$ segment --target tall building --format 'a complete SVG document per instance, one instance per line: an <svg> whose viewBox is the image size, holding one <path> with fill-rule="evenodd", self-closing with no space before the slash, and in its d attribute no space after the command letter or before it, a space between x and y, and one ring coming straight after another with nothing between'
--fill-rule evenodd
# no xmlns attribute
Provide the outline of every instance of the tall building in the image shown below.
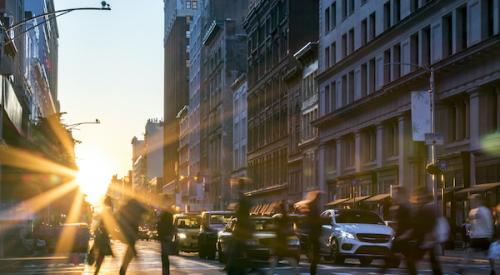
<svg viewBox="0 0 500 275"><path fill-rule="evenodd" d="M268 203L287 198L287 159L288 155L287 106L288 90L284 82L283 77L295 61L293 55L307 43L318 39L318 1L302 0L269 0L267 1L254 1L244 22L244 27L248 35L248 97L248 172L253 183L246 194L250 196L256 203Z"/></svg>
<svg viewBox="0 0 500 275"><path fill-rule="evenodd" d="M190 175L188 179L190 186L196 186L196 191L190 198L191 205L203 209L219 208L223 206L222 195L217 193L223 186L230 186L227 182L229 172L224 172L222 178L214 174L214 167L210 168L214 155L222 156L222 147L230 151L228 144L231 131L225 131L224 138L225 145L214 151L215 144L210 145L209 138L210 125L207 119L212 111L210 103L211 94L210 89L220 89L223 96L230 96L229 87L235 79L234 75L245 70L245 60L236 54L232 48L235 40L239 41L236 47L240 47L243 39L241 23L247 11L248 0L206 0L199 3L200 9L194 17L191 30L190 49L191 60L190 77L190 96L189 105L190 129ZM217 36L213 45L221 48L217 58L222 66L216 69L219 77L218 81L208 71L213 69L214 56L209 48L213 46L204 42L213 40L213 35ZM226 29L225 19L233 26L234 30ZM230 109L226 104L226 111ZM236 62L240 62L236 68ZM217 81L212 83L207 81Z"/></svg>
<svg viewBox="0 0 500 275"><path fill-rule="evenodd" d="M459 1L343 1L321 0L320 7L319 73L317 78L320 89L320 114L314 125L319 128L320 151L319 160L319 183L329 194L330 206L341 205L343 199L350 198L380 207L389 196L392 185L406 186L410 191L418 187L430 188L425 169L429 156L424 142L412 140L411 91L427 91L429 87L429 67L435 71L436 133L443 136L444 144L437 147L437 159L445 169L439 191L445 193L443 211L452 223L461 224L467 210L464 201L469 193L482 192L489 203L497 203L498 184L492 184L500 181L500 159L497 152L489 152L482 142L499 129L499 69L500 25L498 1L463 0ZM378 195L368 199L367 195Z"/></svg>
<svg viewBox="0 0 500 275"><path fill-rule="evenodd" d="M292 201L299 201L309 191L318 189L318 151L317 141L318 133L317 128L313 126L311 122L317 118L318 112L318 88L315 80L318 69L318 61L317 57L318 49L318 42L309 42L292 56L296 61L284 76L285 84L288 90L288 190L288 199Z"/></svg>
<svg viewBox="0 0 500 275"><path fill-rule="evenodd" d="M233 93L233 104L232 108L233 118L233 127L232 131L233 135L232 157L233 161L232 167L230 200L234 201L238 199L239 191L241 190L245 190L246 186L238 186L240 179L247 177L247 128L248 130L247 124L248 120L247 113L248 106L247 105L247 93L248 87L246 79L246 74L243 74L237 78L231 86Z"/></svg>
<svg viewBox="0 0 500 275"><path fill-rule="evenodd" d="M163 170L164 180L165 184L176 184L179 176L178 171L178 166L179 128L177 115L184 106L188 105L189 67L189 47L190 33L189 31L192 18L198 6L198 1L194 0L164 0L164 12L165 16L164 37L164 145L163 149L164 159L164 166Z"/></svg>

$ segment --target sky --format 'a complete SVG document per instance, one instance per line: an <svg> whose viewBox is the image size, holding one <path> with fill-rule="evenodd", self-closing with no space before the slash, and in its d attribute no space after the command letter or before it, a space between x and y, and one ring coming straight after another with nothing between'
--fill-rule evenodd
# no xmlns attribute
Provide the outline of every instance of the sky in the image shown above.
<svg viewBox="0 0 500 275"><path fill-rule="evenodd" d="M61 111L68 113L62 117L66 124L100 120L101 124L82 125L73 131L74 137L82 143L76 146L77 162L99 159L100 163L106 163L110 175L117 174L123 177L131 167L131 140L135 135L142 138L147 118L162 118L163 111L163 0L112 0L107 2L111 5L112 11L77 11L58 17L59 37L59 60L58 89ZM100 7L101 0L55 0L56 10L74 7Z"/></svg>

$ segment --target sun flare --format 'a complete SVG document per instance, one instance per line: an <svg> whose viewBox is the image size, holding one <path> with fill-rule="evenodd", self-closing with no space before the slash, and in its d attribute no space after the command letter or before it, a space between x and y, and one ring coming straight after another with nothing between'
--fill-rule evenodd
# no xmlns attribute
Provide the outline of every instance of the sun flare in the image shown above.
<svg viewBox="0 0 500 275"><path fill-rule="evenodd" d="M78 161L79 170L77 174L77 181L79 185L80 189L85 195L88 202L94 205L98 205L102 200L107 191L110 180L110 174L107 163L103 158L97 157L88 157Z"/></svg>

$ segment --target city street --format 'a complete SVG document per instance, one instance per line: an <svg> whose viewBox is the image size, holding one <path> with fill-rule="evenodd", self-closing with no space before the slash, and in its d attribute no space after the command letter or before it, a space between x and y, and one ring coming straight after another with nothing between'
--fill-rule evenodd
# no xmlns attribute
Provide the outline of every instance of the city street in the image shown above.
<svg viewBox="0 0 500 275"><path fill-rule="evenodd" d="M81 263L75 265L67 262L71 259L66 260L48 261L41 261L30 263L26 262L16 267L12 266L9 270L0 269L1 274L19 275L38 274L93 274L93 267ZM170 257L172 274L226 274L223 270L223 266L216 261L200 260L195 253L193 254L184 254ZM137 245L140 256L131 263L127 274L161 274L161 263L159 251L159 243L150 241L140 241ZM380 271L377 266L366 267L362 267L353 260L341 266L337 266L327 263L322 263L318 269L320 274L376 274ZM124 252L124 246L118 242L114 242L113 247L116 257L114 258L106 258L102 268L100 274L118 274L121 258ZM486 274L489 272L487 263L483 261L473 263L467 271L467 274ZM452 257L446 257L443 260L443 266L445 274L453 274L460 260ZM280 274L291 274L292 270L284 263L277 268L275 273ZM308 274L309 263L303 258L300 265L300 274ZM420 265L419 274L433 274L427 264ZM403 268L386 270L386 274L405 274L405 270ZM266 274L270 270L266 268L263 270Z"/></svg>

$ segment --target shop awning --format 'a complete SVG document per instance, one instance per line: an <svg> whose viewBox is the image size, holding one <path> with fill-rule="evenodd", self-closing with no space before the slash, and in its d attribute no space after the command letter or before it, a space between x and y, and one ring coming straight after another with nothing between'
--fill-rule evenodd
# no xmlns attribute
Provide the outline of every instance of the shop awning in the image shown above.
<svg viewBox="0 0 500 275"><path fill-rule="evenodd" d="M350 204L359 202L363 201L367 199L372 196L361 196L353 198L347 200L341 203L344 204Z"/></svg>
<svg viewBox="0 0 500 275"><path fill-rule="evenodd" d="M328 207L335 206L344 202L350 199L348 198L341 198L343 199L338 199L330 202L325 205Z"/></svg>
<svg viewBox="0 0 500 275"><path fill-rule="evenodd" d="M383 193L385 194L381 194L375 195L371 197L363 201L365 202L376 203L386 199L390 197L390 194L388 193Z"/></svg>
<svg viewBox="0 0 500 275"><path fill-rule="evenodd" d="M273 202L269 204L265 211L265 212L261 213L264 215L270 215L274 213L275 209L279 203L280 202Z"/></svg>
<svg viewBox="0 0 500 275"><path fill-rule="evenodd" d="M231 203L227 206L228 211L229 210L233 210L233 211L237 209L238 203L234 202L233 202ZM251 213L253 209L253 207L250 212Z"/></svg>
<svg viewBox="0 0 500 275"><path fill-rule="evenodd" d="M459 194L472 193L479 193L487 191L495 188L500 187L500 182L495 182L497 183L493 183L479 184L472 187L466 188L456 192L455 194Z"/></svg>

